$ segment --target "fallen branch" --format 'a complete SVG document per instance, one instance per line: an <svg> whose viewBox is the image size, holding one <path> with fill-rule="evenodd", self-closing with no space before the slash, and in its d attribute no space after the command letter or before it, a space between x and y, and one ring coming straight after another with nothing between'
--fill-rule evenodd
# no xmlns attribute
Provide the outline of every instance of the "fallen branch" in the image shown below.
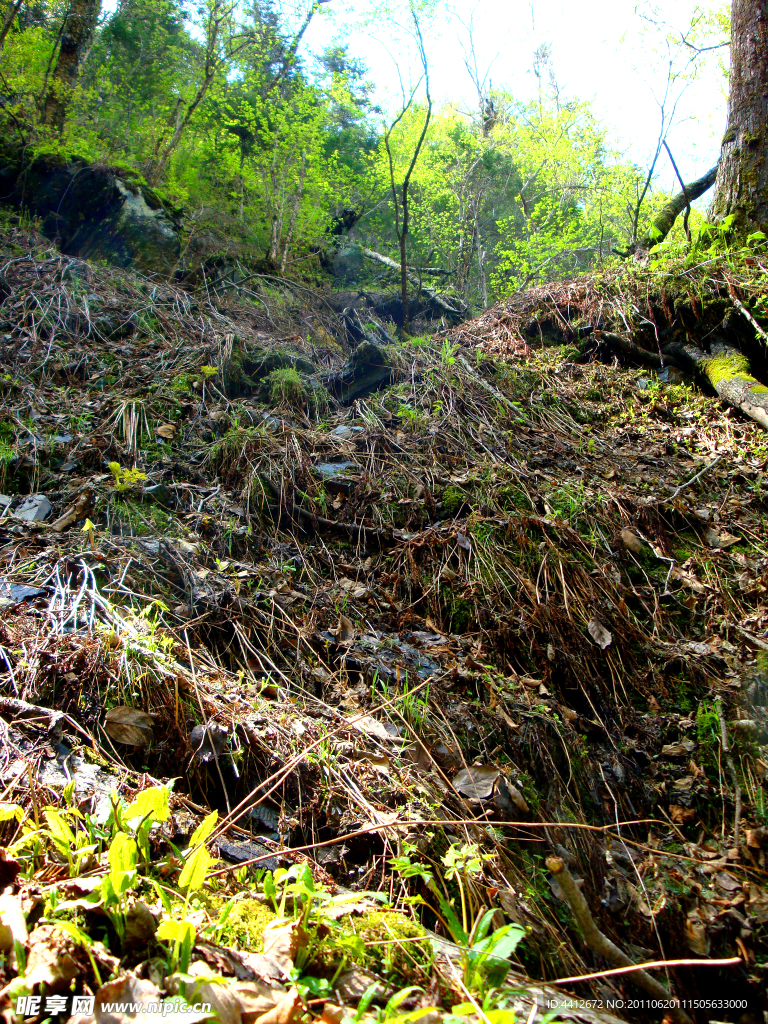
<svg viewBox="0 0 768 1024"><path fill-rule="evenodd" d="M768 430L768 390L751 374L749 361L745 355L734 348L720 343L712 344L711 351L708 355L693 344L673 344L665 348L665 354L670 353L706 377L720 398L736 408Z"/></svg>
<svg viewBox="0 0 768 1024"><path fill-rule="evenodd" d="M690 203L708 191L715 183L719 164L716 164L703 176L690 184L686 185L683 191L672 198L653 219L651 226L647 235L637 243L636 251L647 250L663 241L672 229L680 213L688 207Z"/></svg>
<svg viewBox="0 0 768 1024"><path fill-rule="evenodd" d="M549 857L546 862L547 867L555 877L569 905L586 944L590 949L618 967L631 969L633 972L631 980L655 999L663 1000L663 1005L667 1006L674 999L666 988L643 969L636 966L624 952L599 930L592 916L585 898L563 860L557 857ZM679 1006L669 1006L670 1017L679 1024L692 1024L691 1019Z"/></svg>
<svg viewBox="0 0 768 1024"><path fill-rule="evenodd" d="M413 284L436 305L443 310L451 317L462 319L468 314L468 305L459 299L453 299L457 306L452 305L434 289L423 283L416 274L408 272L408 280ZM382 264L393 270L400 272L400 265L394 260L366 247L361 247L361 251L364 257Z"/></svg>

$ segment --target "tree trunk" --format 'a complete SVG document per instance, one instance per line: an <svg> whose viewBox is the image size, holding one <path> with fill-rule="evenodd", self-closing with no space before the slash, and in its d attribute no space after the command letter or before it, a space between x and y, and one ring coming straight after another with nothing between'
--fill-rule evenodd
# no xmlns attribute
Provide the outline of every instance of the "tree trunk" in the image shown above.
<svg viewBox="0 0 768 1024"><path fill-rule="evenodd" d="M6 37L12 26L16 16L20 10L24 0L13 0L8 10L0 30L0 48L2 48Z"/></svg>
<svg viewBox="0 0 768 1024"><path fill-rule="evenodd" d="M43 123L61 134L64 127L66 116L77 81L81 63L86 52L101 11L101 0L73 0L63 29L57 61L45 99L43 109Z"/></svg>
<svg viewBox="0 0 768 1024"><path fill-rule="evenodd" d="M728 126L723 140L716 190L710 215L716 222L732 215L734 229L740 233L755 230L768 231L768 113L765 106L768 93L768 0L733 0L731 16L731 58Z"/></svg>
<svg viewBox="0 0 768 1024"><path fill-rule="evenodd" d="M722 400L740 410L764 428L768 430L768 388L763 385L751 374L749 361L742 353L732 347L716 342L708 355L692 344L670 346L662 351L679 361L691 365L704 375Z"/></svg>

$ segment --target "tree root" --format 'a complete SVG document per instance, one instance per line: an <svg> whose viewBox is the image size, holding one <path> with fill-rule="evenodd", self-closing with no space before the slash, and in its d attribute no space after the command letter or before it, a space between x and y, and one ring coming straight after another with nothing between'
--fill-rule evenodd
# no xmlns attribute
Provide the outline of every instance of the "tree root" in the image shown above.
<svg viewBox="0 0 768 1024"><path fill-rule="evenodd" d="M586 944L592 951L602 956L615 967L630 967L635 966L630 958L599 930L592 916L585 898L575 882L569 870L562 859L557 857L549 857L546 862L547 867L555 877L569 905ZM644 970L637 970L629 976L632 981L654 998L662 1001L665 1006L673 998L665 987ZM672 1019L678 1024L692 1024L691 1018L679 1007L673 1006L668 1011Z"/></svg>

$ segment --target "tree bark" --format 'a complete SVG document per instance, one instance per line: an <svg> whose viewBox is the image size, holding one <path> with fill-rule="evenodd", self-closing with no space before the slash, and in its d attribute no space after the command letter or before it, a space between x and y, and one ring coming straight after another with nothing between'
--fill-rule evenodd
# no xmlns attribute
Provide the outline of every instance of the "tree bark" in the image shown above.
<svg viewBox="0 0 768 1024"><path fill-rule="evenodd" d="M672 198L655 217L648 233L638 244L637 250L646 250L663 241L669 233L678 217L693 201L701 196L715 183L718 171L717 164L696 181L684 186L684 190Z"/></svg>
<svg viewBox="0 0 768 1024"><path fill-rule="evenodd" d="M43 106L43 123L62 134L67 113L77 81L80 67L101 12L101 0L73 0L63 29L58 57Z"/></svg>
<svg viewBox="0 0 768 1024"><path fill-rule="evenodd" d="M17 15L20 10L24 0L13 0L7 12L0 31L0 48L2 48L6 37Z"/></svg>
<svg viewBox="0 0 768 1024"><path fill-rule="evenodd" d="M716 190L709 217L716 221L733 216L733 230L741 234L754 230L768 231L768 112L765 107L768 94L768 0L733 0L731 16L731 58L728 126L723 140Z"/></svg>
<svg viewBox="0 0 768 1024"><path fill-rule="evenodd" d="M733 347L715 342L708 354L692 344L674 345L664 348L664 354L673 356L678 362L687 363L705 376L720 398L728 404L736 408L768 430L768 388L759 382L751 373L748 358Z"/></svg>

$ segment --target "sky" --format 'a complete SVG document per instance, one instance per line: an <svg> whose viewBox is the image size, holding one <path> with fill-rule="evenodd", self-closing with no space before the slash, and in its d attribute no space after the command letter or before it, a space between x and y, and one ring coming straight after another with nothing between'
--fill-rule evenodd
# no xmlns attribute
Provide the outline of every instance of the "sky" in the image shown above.
<svg viewBox="0 0 768 1024"><path fill-rule="evenodd" d="M476 49L481 70L491 66L490 77L494 87L507 89L520 100L536 96L536 79L531 70L535 49L543 43L551 47L553 69L563 97L593 101L595 113L609 128L609 141L624 157L646 167L657 143L660 118L657 97L663 95L667 77L665 60L655 48L660 39L647 31L636 12L636 0L442 0L442 15L425 36L434 99L440 104L451 103L471 109L475 107L474 90L464 66L465 25L474 17ZM377 87L376 100L385 106L395 102L397 75L392 57L404 68L415 56L400 48L385 19L361 28L360 13L373 0L331 0L314 20L302 43L304 52L320 51L335 38L348 44L351 55L364 60ZM717 68L715 54L696 81L688 86L679 99L677 121L667 138L683 179L693 181L716 161L726 121L727 106L723 78ZM655 0L654 5L671 30L686 30L695 0ZM665 154L658 167L660 185L673 189L677 180ZM104 0L103 11L113 10L117 0ZM698 0L705 7L718 0ZM454 16L444 12L451 6Z"/></svg>

